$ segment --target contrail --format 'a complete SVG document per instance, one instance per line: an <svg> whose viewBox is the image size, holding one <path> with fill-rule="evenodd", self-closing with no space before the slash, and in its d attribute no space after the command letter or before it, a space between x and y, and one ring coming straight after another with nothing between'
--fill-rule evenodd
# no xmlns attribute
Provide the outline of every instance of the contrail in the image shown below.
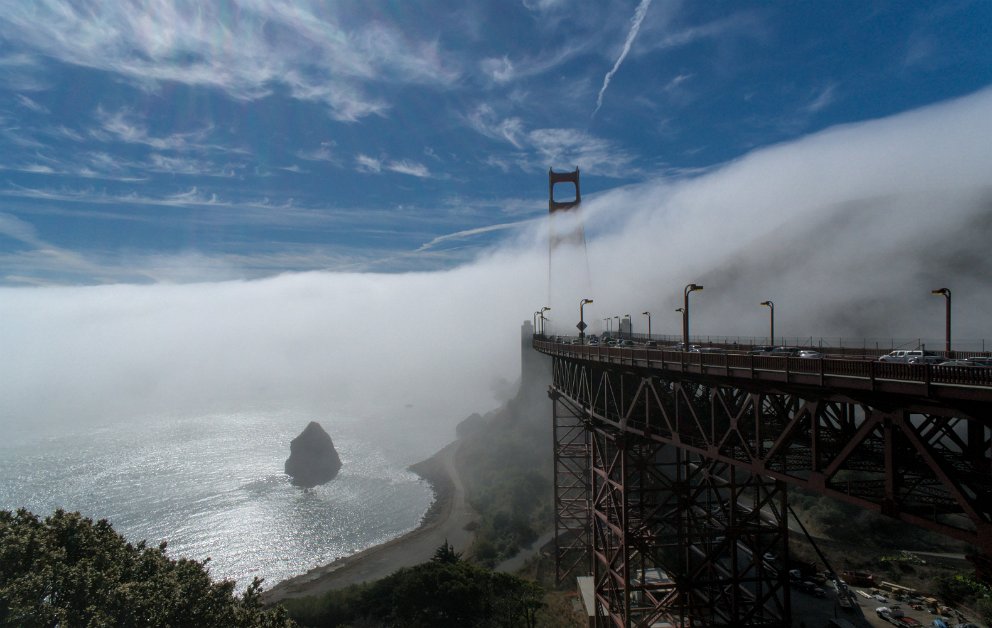
<svg viewBox="0 0 992 628"><path fill-rule="evenodd" d="M606 90L611 80L618 70L627 55L638 32L647 10L652 0L641 0L631 20L632 24L628 34L622 51L611 70L605 75L602 87L598 94L596 107L592 115L593 117L602 106L603 98Z"/></svg>

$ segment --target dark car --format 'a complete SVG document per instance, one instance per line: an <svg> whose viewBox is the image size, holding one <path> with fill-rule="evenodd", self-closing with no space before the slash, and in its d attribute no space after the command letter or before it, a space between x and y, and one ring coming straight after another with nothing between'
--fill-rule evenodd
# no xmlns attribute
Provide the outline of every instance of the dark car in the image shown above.
<svg viewBox="0 0 992 628"><path fill-rule="evenodd" d="M940 364L947 360L942 356L931 354L925 354L920 356L914 356L907 359L907 363L914 364Z"/></svg>

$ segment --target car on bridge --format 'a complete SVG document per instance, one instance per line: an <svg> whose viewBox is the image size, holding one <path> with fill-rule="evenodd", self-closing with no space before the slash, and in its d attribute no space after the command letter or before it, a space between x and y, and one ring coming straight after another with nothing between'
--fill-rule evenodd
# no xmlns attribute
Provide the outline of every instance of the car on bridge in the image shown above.
<svg viewBox="0 0 992 628"><path fill-rule="evenodd" d="M914 364L940 364L947 360L944 356L933 354L926 354L921 356L914 356L907 359L907 363Z"/></svg>
<svg viewBox="0 0 992 628"><path fill-rule="evenodd" d="M879 362L887 362L906 363L915 358L922 358L925 356L936 356L935 353L926 351L921 349L917 349L913 350L894 350L887 354L879 357Z"/></svg>
<svg viewBox="0 0 992 628"><path fill-rule="evenodd" d="M763 354L765 355L781 357L797 357L802 350L798 347L778 346Z"/></svg>
<svg viewBox="0 0 992 628"><path fill-rule="evenodd" d="M958 367L981 368L983 369L988 368L992 368L992 361L976 360L974 361L970 359L964 360L957 359L955 360L950 360L939 363L939 366L953 366Z"/></svg>
<svg viewBox="0 0 992 628"><path fill-rule="evenodd" d="M795 356L801 358L816 359L820 359L825 357L825 354L815 350L804 350L799 351Z"/></svg>

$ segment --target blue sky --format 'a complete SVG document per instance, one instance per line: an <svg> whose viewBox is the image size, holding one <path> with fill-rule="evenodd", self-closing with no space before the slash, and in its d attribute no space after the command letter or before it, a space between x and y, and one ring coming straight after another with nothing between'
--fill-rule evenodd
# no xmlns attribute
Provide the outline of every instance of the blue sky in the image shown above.
<svg viewBox="0 0 992 628"><path fill-rule="evenodd" d="M475 2L125 1L0 1L0 282L6 285L176 282L259 277L300 270L378 271L433 270L457 267L546 212L546 169L581 166L584 197L653 181L689 179L756 150L838 125L880 118L970 94L992 84L992 1L779 3L628 1L585 3L545 0Z"/></svg>

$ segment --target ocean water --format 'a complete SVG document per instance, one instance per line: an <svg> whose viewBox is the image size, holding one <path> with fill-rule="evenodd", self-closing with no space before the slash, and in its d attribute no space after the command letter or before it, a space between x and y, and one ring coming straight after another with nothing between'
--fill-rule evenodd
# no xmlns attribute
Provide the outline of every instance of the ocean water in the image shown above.
<svg viewBox="0 0 992 628"><path fill-rule="evenodd" d="M61 507L97 519L105 518L130 541L146 540L152 546L166 539L170 557L210 558L209 569L214 579L234 579L240 592L257 576L265 578L265 588L309 569L397 537L417 526L434 497L428 485L404 467L415 460L403 459L410 452L381 438L382 429L371 429L366 421L345 417L323 418L294 412L261 412L188 417L162 417L97 428L67 429L55 435L6 437L0 444L0 509L12 510L23 506L42 517ZM283 471L291 440L315 417L331 436L344 465L337 478L308 492L291 485Z"/></svg>

